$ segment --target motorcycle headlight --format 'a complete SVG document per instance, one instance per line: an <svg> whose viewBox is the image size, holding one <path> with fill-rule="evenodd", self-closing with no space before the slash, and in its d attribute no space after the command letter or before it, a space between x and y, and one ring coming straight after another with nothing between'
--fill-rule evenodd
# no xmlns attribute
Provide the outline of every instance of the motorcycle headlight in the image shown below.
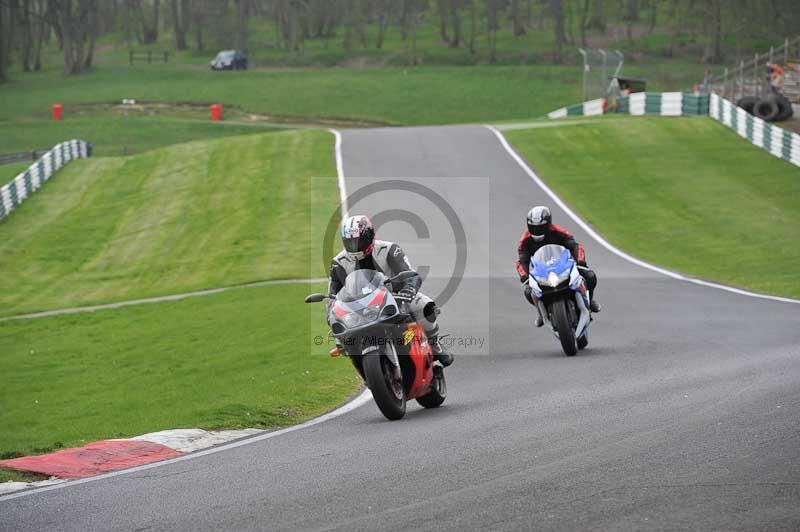
<svg viewBox="0 0 800 532"><path fill-rule="evenodd" d="M368 322L374 321L378 318L379 312L378 307L369 307L364 310L362 314L364 319Z"/></svg>
<svg viewBox="0 0 800 532"><path fill-rule="evenodd" d="M555 288L560 284L568 279L570 275L571 270L566 270L560 274L557 274L551 270L546 277L540 276L535 276L535 280L541 285Z"/></svg>
<svg viewBox="0 0 800 532"><path fill-rule="evenodd" d="M354 328L359 326L362 321L362 317L359 313L355 312L351 312L343 317L341 321L348 328Z"/></svg>

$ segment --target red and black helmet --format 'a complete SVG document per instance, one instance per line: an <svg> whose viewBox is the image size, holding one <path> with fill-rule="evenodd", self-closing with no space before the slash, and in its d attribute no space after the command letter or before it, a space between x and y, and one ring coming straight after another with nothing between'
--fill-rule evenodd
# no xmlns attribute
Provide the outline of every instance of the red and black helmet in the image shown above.
<svg viewBox="0 0 800 532"><path fill-rule="evenodd" d="M367 216L359 215L346 218L342 224L341 237L345 250L349 257L354 260L360 260L371 254L375 235L373 224Z"/></svg>

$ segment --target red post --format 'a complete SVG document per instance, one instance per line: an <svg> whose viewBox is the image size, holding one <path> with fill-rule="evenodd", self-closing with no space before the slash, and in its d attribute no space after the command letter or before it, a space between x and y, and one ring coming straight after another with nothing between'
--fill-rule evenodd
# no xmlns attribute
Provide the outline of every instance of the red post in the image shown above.
<svg viewBox="0 0 800 532"><path fill-rule="evenodd" d="M56 121L60 121L62 118L63 107L62 104L57 103L52 105L52 119Z"/></svg>
<svg viewBox="0 0 800 532"><path fill-rule="evenodd" d="M211 121L218 121L222 120L223 114L223 109L222 104L213 104L210 106L211 116Z"/></svg>

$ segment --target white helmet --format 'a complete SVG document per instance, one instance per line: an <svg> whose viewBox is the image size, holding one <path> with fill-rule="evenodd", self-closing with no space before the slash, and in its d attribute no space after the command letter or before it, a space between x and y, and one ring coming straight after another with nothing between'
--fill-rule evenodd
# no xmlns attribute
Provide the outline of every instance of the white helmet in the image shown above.
<svg viewBox="0 0 800 532"><path fill-rule="evenodd" d="M552 224L552 217L549 208L545 206L534 206L529 212L527 216L527 225L531 238L535 241L542 241L549 231Z"/></svg>

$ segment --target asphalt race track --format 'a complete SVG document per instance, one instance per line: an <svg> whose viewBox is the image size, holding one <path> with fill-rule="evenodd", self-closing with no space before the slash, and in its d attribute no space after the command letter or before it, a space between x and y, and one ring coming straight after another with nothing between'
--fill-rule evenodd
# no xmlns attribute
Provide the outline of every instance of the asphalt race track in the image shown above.
<svg viewBox="0 0 800 532"><path fill-rule="evenodd" d="M382 221L378 238L401 241L415 265L430 268L423 291L436 296L449 281L460 248L467 260L455 295L443 304L442 327L455 343L456 363L447 371L449 395L441 409L426 411L412 403L404 420L387 423L372 402L336 419L265 441L159 467L0 501L0 529L9 530L669 530L800 530L800 305L759 299L673 279L623 260L583 233L511 158L490 130L476 126L345 131L342 135L343 164L350 195L365 185L395 181L368 199L350 205L350 212L370 214ZM555 222L572 230L586 247L589 263L599 274L598 297L605 308L592 325L588 349L567 359L551 333L533 328L533 309L523 299L513 265L527 210L538 202L552 205ZM455 244L451 222L420 185L435 192L455 211L467 240ZM419 238L413 225L421 219L427 228ZM413 185L398 191L397 180Z"/></svg>

